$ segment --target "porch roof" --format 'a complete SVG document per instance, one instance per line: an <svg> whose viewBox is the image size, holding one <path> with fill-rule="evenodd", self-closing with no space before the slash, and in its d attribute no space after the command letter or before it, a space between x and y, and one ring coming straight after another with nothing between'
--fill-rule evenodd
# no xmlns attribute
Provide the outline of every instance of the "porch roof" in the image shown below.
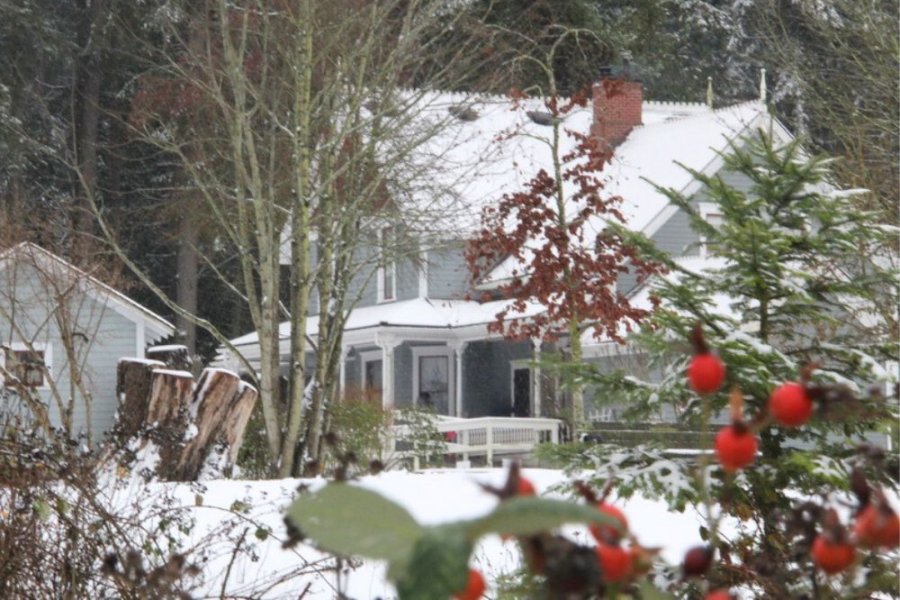
<svg viewBox="0 0 900 600"><path fill-rule="evenodd" d="M496 319L496 314L512 305L513 300L501 300L484 303L468 300L446 300L420 297L408 300L390 302L353 309L349 314L344 329L345 344L358 345L370 342L377 343L376 334L382 339L389 336L398 341L407 340L437 339L467 341L495 337L487 332L487 325ZM255 331L231 340L232 345L247 359L253 361L259 357L258 335ZM529 318L544 311L544 306L537 303L529 303L524 311L510 312L509 319ZM279 328L282 350L286 351L290 335L290 322L282 322ZM318 332L319 316L308 317L306 327L307 335L314 339ZM214 362L218 364L232 363L228 350L222 349Z"/></svg>

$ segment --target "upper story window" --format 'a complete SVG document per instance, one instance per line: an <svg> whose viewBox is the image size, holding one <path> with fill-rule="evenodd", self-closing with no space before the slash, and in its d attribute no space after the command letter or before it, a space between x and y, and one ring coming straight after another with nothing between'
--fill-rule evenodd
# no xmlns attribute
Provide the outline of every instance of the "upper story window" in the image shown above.
<svg viewBox="0 0 900 600"><path fill-rule="evenodd" d="M11 344L2 346L2 354L0 360L2 360L3 376L6 387L12 387L20 385L30 388L43 388L48 387L47 374L50 367L50 348L42 344Z"/></svg>
<svg viewBox="0 0 900 600"><path fill-rule="evenodd" d="M378 238L380 255L377 276L377 288L378 302L382 302L391 301L396 299L396 264L392 257L394 246L395 236L394 227L388 226L379 230Z"/></svg>
<svg viewBox="0 0 900 600"><path fill-rule="evenodd" d="M718 229L724 224L724 216L716 203L702 202L699 205L699 211L701 218L714 228ZM705 236L700 236L699 243L699 255L704 257L713 254L714 250L710 248Z"/></svg>

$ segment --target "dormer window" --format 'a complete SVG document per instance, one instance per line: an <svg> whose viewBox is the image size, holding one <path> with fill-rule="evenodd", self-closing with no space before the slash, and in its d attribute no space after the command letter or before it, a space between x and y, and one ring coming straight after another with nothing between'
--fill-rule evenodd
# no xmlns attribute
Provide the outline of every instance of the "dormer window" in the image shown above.
<svg viewBox="0 0 900 600"><path fill-rule="evenodd" d="M395 236L394 227L388 226L380 229L378 234L379 252L379 265L377 275L377 288L378 302L384 302L396 300L396 265L391 255L393 251Z"/></svg>
<svg viewBox="0 0 900 600"><path fill-rule="evenodd" d="M716 203L702 202L699 205L699 214L704 221L716 229L720 229L724 222L724 217L719 206ZM699 252L700 256L705 257L711 255L712 251L709 246L705 237L701 235L699 241Z"/></svg>

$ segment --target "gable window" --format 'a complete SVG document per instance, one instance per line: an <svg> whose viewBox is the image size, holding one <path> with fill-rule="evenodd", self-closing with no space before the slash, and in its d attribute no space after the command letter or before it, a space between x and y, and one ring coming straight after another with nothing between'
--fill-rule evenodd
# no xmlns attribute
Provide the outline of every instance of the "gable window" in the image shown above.
<svg viewBox="0 0 900 600"><path fill-rule="evenodd" d="M377 288L378 302L384 302L391 301L396 299L396 265L391 256L393 249L395 236L393 227L387 226L379 230L378 238L379 246L379 266L377 274Z"/></svg>
<svg viewBox="0 0 900 600"><path fill-rule="evenodd" d="M701 218L714 228L719 229L724 222L724 217L718 205L710 202L701 202L698 207ZM699 243L699 252L700 256L705 257L711 255L713 251L708 244L705 236L700 236Z"/></svg>
<svg viewBox="0 0 900 600"><path fill-rule="evenodd" d="M50 350L48 346L41 344L11 344L2 346L2 362L3 376L6 387L12 387L20 385L30 388L48 388L47 373L50 367Z"/></svg>

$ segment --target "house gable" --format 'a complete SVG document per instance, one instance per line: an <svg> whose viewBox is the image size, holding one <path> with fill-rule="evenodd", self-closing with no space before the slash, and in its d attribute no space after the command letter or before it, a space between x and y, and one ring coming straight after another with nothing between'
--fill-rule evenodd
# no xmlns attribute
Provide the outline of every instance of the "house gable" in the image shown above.
<svg viewBox="0 0 900 600"><path fill-rule="evenodd" d="M21 244L0 255L0 343L13 348L46 349L48 376L46 384L33 392L48 409L52 424L62 424L62 412L71 410L72 433L89 430L95 440L112 425L117 408L116 375L118 360L125 356L143 355L145 345L158 338L172 333L175 329L162 319L57 257L32 244Z"/></svg>

